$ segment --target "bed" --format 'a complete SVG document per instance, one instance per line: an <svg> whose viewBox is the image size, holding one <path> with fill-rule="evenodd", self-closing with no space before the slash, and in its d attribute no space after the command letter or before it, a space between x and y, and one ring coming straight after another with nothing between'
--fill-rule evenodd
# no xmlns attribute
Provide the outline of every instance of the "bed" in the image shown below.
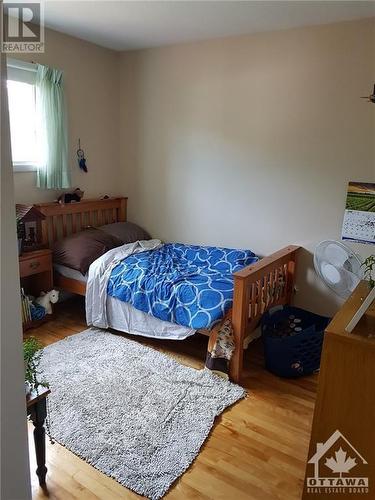
<svg viewBox="0 0 375 500"><path fill-rule="evenodd" d="M236 347L230 364L230 376L233 381L239 382L242 374L244 341L257 327L263 313L273 307L290 303L293 295L297 254L299 247L291 245L240 269L233 273L233 304L226 316L231 318L233 326ZM98 227L115 222L125 222L127 218L127 198L120 197L101 200L86 200L73 204L44 203L35 205L45 216L42 225L42 237L44 245L51 247L56 241L81 231L88 226ZM154 337L158 338L164 336L158 334L162 328L175 332L175 339L183 339L197 331L182 325L180 329L171 323L142 312L114 297L108 296L106 310L108 325L117 330L138 334L154 332ZM72 293L86 295L87 277L71 269L54 265L54 286ZM199 333L210 336L213 330L197 329ZM90 299L86 297L87 304L90 308Z"/></svg>

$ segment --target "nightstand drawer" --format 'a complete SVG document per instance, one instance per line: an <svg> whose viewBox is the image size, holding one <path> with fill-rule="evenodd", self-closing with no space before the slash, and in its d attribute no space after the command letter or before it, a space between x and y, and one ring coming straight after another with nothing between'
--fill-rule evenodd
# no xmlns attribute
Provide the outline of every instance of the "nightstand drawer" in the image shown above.
<svg viewBox="0 0 375 500"><path fill-rule="evenodd" d="M19 266L20 264L20 278L25 277L42 272L51 270L51 255L43 255L43 256L27 259L20 261Z"/></svg>

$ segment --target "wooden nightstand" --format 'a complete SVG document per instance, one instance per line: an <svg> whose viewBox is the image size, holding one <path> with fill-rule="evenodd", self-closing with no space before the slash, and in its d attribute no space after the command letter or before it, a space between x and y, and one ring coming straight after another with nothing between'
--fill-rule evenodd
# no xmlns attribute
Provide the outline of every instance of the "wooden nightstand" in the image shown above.
<svg viewBox="0 0 375 500"><path fill-rule="evenodd" d="M53 288L52 251L49 249L36 250L38 251L26 252L19 256L19 265L21 282L21 286L24 290L26 294L30 294L36 297L39 297L41 291L47 292ZM46 315L46 317L41 320L24 324L24 329L27 329L36 326L42 322L48 320L51 315Z"/></svg>

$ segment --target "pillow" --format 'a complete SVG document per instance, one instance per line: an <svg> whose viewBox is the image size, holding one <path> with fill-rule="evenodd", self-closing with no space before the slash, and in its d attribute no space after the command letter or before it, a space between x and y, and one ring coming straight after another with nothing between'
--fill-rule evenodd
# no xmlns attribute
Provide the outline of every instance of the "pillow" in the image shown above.
<svg viewBox="0 0 375 500"><path fill-rule="evenodd" d="M100 230L104 231L109 234L114 236L120 240L121 240L122 244L132 243L139 240L147 240L151 239L150 235L144 230L136 224L129 222L119 222L100 226Z"/></svg>
<svg viewBox="0 0 375 500"><path fill-rule="evenodd" d="M80 271L85 276L92 262L111 249L122 245L122 241L112 235L98 229L91 228L75 234L56 242L53 247L53 261L58 264Z"/></svg>

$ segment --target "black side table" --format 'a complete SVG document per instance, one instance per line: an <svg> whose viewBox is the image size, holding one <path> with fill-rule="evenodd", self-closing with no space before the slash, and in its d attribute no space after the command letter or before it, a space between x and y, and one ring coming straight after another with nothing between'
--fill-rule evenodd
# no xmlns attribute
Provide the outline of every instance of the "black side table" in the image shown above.
<svg viewBox="0 0 375 500"><path fill-rule="evenodd" d="M27 410L27 415L29 415L34 425L34 439L37 467L36 472L41 486L45 485L46 481L45 481L47 470L45 463L45 431L44 424L47 414L46 398L51 391L48 388L40 387L37 392L33 391L26 396Z"/></svg>

